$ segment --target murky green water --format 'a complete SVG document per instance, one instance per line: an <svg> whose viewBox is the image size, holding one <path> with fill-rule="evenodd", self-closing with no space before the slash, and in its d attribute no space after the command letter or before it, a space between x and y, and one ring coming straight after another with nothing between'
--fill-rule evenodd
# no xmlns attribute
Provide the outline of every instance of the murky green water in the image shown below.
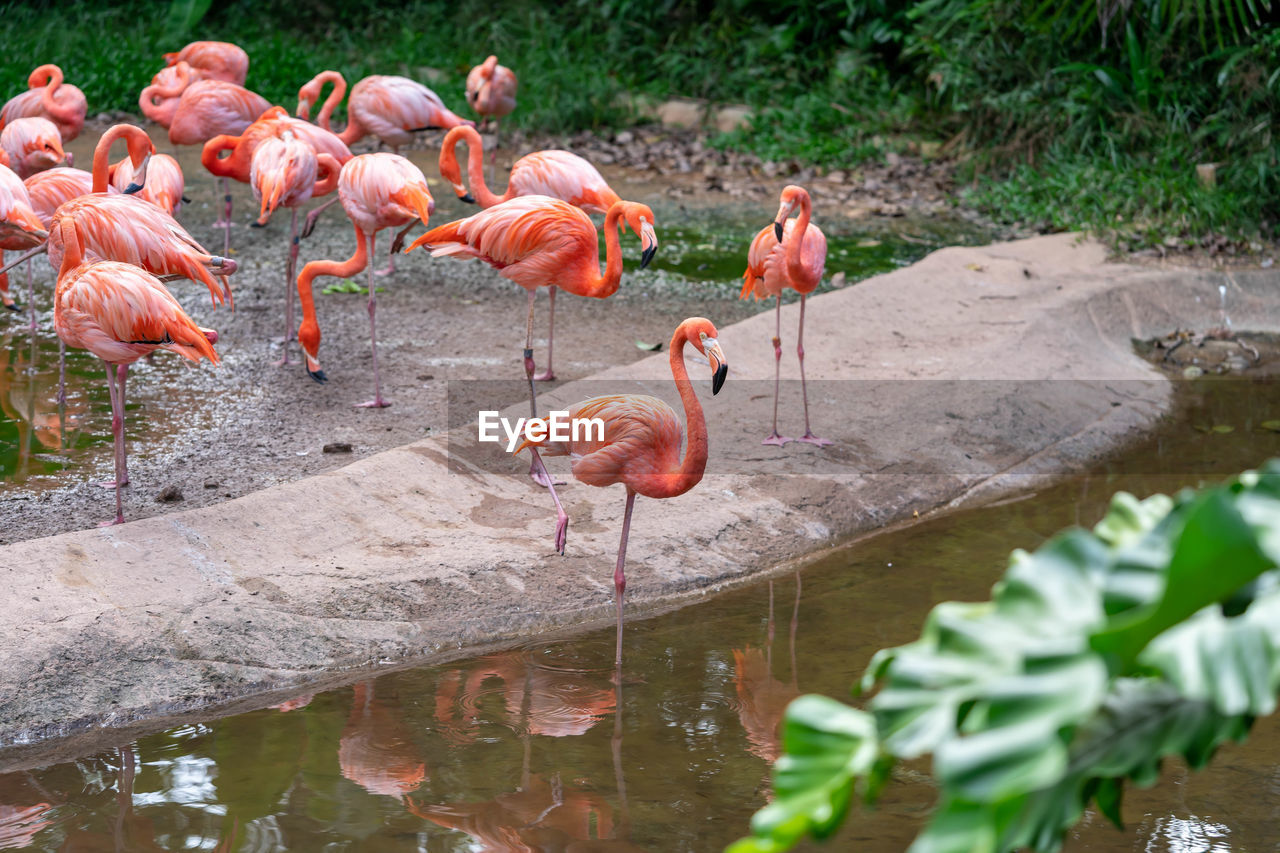
<svg viewBox="0 0 1280 853"><path fill-rule="evenodd" d="M1095 473L1002 505L949 515L856 544L803 570L663 616L628 624L621 683L612 668L613 632L606 629L563 642L533 645L458 663L406 670L256 712L183 726L72 762L0 775L0 846L50 850L713 851L742 834L752 811L769 797L768 760L778 752L775 728L786 702L801 691L843 696L875 649L914 639L929 608L940 599L985 599L1012 547L1034 547L1064 525L1094 523L1117 488L1144 494L1212 481L1280 453L1280 436L1259 425L1280 417L1280 387L1273 381L1202 380L1184 391L1185 415L1166 423L1151 440ZM1275 851L1280 775L1280 724L1265 719L1246 744L1223 749L1207 772L1192 775L1171 764L1161 786L1126 796L1129 831L1120 833L1098 818L1087 818L1068 845L1069 850ZM904 850L926 814L934 794L919 766L900 770L876 813L856 815L831 849Z"/></svg>

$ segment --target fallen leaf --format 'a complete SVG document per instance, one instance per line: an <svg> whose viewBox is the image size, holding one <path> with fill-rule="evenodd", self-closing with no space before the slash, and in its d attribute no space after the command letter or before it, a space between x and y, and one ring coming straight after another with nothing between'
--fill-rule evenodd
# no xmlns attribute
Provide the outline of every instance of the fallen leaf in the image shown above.
<svg viewBox="0 0 1280 853"><path fill-rule="evenodd" d="M651 344L636 340L635 345L636 343L637 348L643 351L656 352L661 351L662 347L662 343Z"/></svg>
<svg viewBox="0 0 1280 853"><path fill-rule="evenodd" d="M1273 432L1280 433L1280 420L1269 420L1263 422L1259 425L1261 429Z"/></svg>
<svg viewBox="0 0 1280 853"><path fill-rule="evenodd" d="M966 268L973 271L978 272L982 272L986 270L986 268L984 265L974 262L976 263L972 263L966 264Z"/></svg>

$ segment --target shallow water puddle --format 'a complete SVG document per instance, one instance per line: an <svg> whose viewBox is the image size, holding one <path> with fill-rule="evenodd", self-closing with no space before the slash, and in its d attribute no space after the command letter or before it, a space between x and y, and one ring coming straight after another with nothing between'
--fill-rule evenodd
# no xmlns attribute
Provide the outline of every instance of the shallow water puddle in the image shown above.
<svg viewBox="0 0 1280 853"><path fill-rule="evenodd" d="M802 691L844 697L875 649L912 640L935 601L985 599L1014 547L1033 548L1063 526L1096 522L1116 489L1145 494L1213 481L1280 453L1280 435L1260 425L1280 417L1280 387L1275 380L1204 379L1181 386L1182 413L1121 458L1031 496L941 517L854 544L804 569L627 627L622 677L612 669L613 629L446 664L404 670L250 713L184 725L78 760L0 775L0 844L38 849L373 850L383 851L588 850L714 851L744 833L752 812L770 796L769 760L778 754L776 726L787 701ZM1206 771L1194 774L1170 763L1160 786L1125 794L1126 832L1095 816L1087 816L1068 842L1067 850L1259 850L1274 847L1276 767L1280 765L1280 721L1261 721L1246 744L1223 748ZM905 850L936 796L922 765L898 769L878 810L851 818L830 849ZM1230 425L1232 432L1199 429L1205 424Z"/></svg>

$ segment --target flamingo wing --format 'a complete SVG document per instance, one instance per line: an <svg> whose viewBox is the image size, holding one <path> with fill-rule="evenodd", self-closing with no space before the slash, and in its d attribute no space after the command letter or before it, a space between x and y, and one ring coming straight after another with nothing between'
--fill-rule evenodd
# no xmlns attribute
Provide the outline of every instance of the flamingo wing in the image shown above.
<svg viewBox="0 0 1280 853"><path fill-rule="evenodd" d="M34 210L47 230L51 224L54 212L63 204L75 198L90 194L92 190L92 174L84 170L68 167L57 167L31 176L24 181Z"/></svg>
<svg viewBox="0 0 1280 853"><path fill-rule="evenodd" d="M517 196L542 195L560 199L593 213L605 213L619 198L592 164L578 155L562 150L545 150L521 157L513 167L508 184Z"/></svg>
<svg viewBox="0 0 1280 853"><path fill-rule="evenodd" d="M606 486L621 482L632 486L648 477L667 474L679 466L683 435L682 425L674 410L664 401L648 395L614 395L590 398L570 408L571 420L598 419L603 422L603 437L589 427L575 440L572 436L568 442L546 442L544 451L549 455L570 455L573 475L579 480L592 486Z"/></svg>

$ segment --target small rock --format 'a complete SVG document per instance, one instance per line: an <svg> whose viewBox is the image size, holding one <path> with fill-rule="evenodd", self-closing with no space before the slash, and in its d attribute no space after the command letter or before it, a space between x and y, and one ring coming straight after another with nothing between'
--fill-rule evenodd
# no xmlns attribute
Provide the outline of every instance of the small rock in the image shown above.
<svg viewBox="0 0 1280 853"><path fill-rule="evenodd" d="M730 106L721 109L716 113L715 120L717 129L721 132L727 133L750 125L752 118L752 112L750 108L745 106Z"/></svg>
<svg viewBox="0 0 1280 853"><path fill-rule="evenodd" d="M337 453L351 453L353 449L352 443L347 442L334 442L323 445L322 452L326 454Z"/></svg>
<svg viewBox="0 0 1280 853"><path fill-rule="evenodd" d="M617 144L624 145L628 145L634 141L634 134L628 130L624 130L615 135L614 140Z"/></svg>
<svg viewBox="0 0 1280 853"><path fill-rule="evenodd" d="M206 489L217 489L221 484L214 480L206 480L202 486Z"/></svg>
<svg viewBox="0 0 1280 853"><path fill-rule="evenodd" d="M180 487L175 484L171 484L163 489L155 498L156 502L163 503L173 503L182 501L184 498Z"/></svg>

